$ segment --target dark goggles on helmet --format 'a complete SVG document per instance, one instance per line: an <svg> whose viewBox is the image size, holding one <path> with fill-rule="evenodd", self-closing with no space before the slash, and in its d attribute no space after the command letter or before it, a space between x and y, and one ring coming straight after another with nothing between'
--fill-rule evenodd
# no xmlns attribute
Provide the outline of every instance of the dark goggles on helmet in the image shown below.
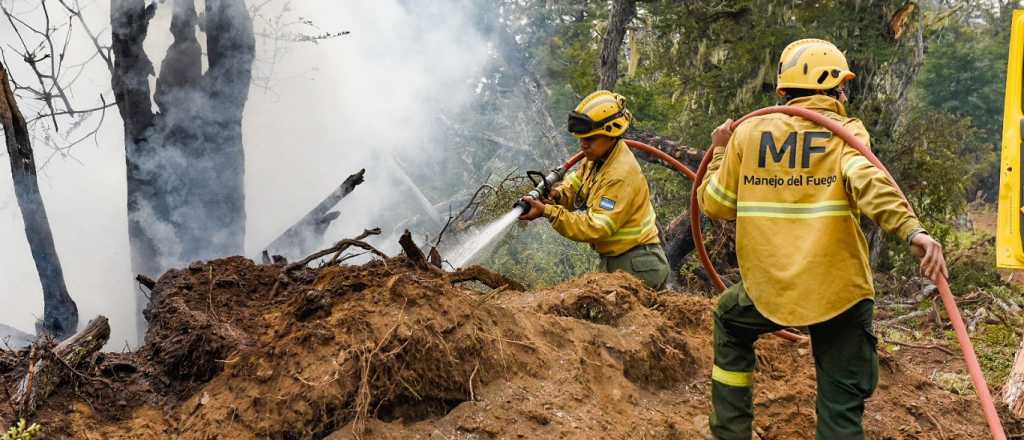
<svg viewBox="0 0 1024 440"><path fill-rule="evenodd" d="M599 121L595 121L585 114L574 111L569 113L567 126L570 133L577 134L585 134L601 128L606 124L622 116L623 112L621 110Z"/></svg>

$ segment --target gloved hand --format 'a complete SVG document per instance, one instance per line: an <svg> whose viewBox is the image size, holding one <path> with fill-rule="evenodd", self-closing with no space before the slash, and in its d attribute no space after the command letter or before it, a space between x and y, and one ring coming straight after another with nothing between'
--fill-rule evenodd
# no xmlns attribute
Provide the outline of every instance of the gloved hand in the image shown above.
<svg viewBox="0 0 1024 440"><path fill-rule="evenodd" d="M920 269L923 274L934 281L939 275L948 278L948 269L944 258L942 245L926 233L917 233L911 240L911 254L920 259Z"/></svg>
<svg viewBox="0 0 1024 440"><path fill-rule="evenodd" d="M726 120L723 124L714 129L711 135L712 141L712 147L723 147L727 145L731 137L732 133L731 126L733 121L731 118Z"/></svg>
<svg viewBox="0 0 1024 440"><path fill-rule="evenodd" d="M529 205L529 210L523 214L518 218L521 220L530 221L542 216L544 210L545 204L542 202L530 196L524 196L521 200L525 202Z"/></svg>

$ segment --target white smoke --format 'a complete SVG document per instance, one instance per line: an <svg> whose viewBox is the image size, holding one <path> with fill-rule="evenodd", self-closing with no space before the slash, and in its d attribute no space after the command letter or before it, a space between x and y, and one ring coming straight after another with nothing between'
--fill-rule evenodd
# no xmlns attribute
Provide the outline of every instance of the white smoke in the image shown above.
<svg viewBox="0 0 1024 440"><path fill-rule="evenodd" d="M403 2L399 0L321 1L292 2L290 15L309 18L324 31L350 30L351 34L313 44L287 44L287 53L272 55L261 38L257 37L257 71L266 73L267 62L276 59L268 88L252 87L243 125L246 158L247 224L246 252L251 257L298 219L349 175L365 167L367 180L338 205L342 215L327 233L327 241L353 236L383 215L406 216L417 197L400 181L388 159L397 155L406 166L417 167L417 158L440 153L446 145L429 143L438 131L435 120L438 111L455 112L474 95L476 83L489 55L487 41L474 30L472 11L459 1ZM96 145L88 141L73 148L75 160L56 158L38 175L70 293L79 305L82 325L99 313L110 317L113 334L108 349L119 349L127 342L134 345L134 286L129 261L126 214L123 127L115 109L110 109ZM0 311L0 323L31 330L42 309L42 296L13 193L6 154L0 168L0 294L5 307ZM155 67L159 67L170 41L170 5L161 3L144 45ZM110 95L110 78L105 66L98 62L91 64L74 90L78 97ZM108 1L89 4L84 13L94 29L109 29ZM91 42L81 34L74 35L69 56L80 61L92 54ZM33 77L6 52L15 76L25 82ZM0 30L0 44L16 41L7 26ZM37 142L37 160L51 152ZM28 0L0 0L19 2L24 10ZM280 10L268 6L263 12Z"/></svg>

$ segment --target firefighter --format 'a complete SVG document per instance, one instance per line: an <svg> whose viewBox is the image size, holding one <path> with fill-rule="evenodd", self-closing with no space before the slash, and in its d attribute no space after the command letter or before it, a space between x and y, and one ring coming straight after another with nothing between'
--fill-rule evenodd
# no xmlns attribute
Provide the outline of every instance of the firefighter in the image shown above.
<svg viewBox="0 0 1024 440"><path fill-rule="evenodd" d="M874 291L867 243L859 225L862 214L910 245L912 253L920 258L922 273L932 278L948 275L941 245L931 238L884 173L833 133L808 120L781 114L771 114L749 119L730 133L730 120L712 132L713 158L697 192L702 211L711 218L736 221L736 250L742 281L723 292L714 313L714 364L712 374L712 410L709 429L715 440L752 439L752 375L755 364L753 344L759 335L788 327L808 326L817 379L816 438L829 440L864 439L862 420L864 402L875 390L878 379L877 339L872 328ZM789 105L812 109L838 122L867 143L870 138L862 121L847 115L844 83L854 78L843 53L828 41L804 38L785 47L777 69L777 91Z"/></svg>
<svg viewBox="0 0 1024 440"><path fill-rule="evenodd" d="M538 200L528 196L522 199L531 207L519 219L532 220L542 216L548 219L555 230L568 239L588 243L600 254L602 272L624 271L634 275L655 291L663 288L670 272L668 262L659 240L655 214L650 198L648 183L633 153L622 139L632 121L632 116L625 106L625 97L602 89L587 96L568 117L568 130L578 139L586 160L547 196L547 200Z"/></svg>

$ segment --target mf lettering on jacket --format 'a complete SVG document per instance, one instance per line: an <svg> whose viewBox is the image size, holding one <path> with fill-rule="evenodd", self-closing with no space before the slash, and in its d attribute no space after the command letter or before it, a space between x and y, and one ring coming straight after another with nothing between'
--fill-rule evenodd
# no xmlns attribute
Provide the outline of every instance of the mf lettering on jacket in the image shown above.
<svg viewBox="0 0 1024 440"><path fill-rule="evenodd" d="M790 132L785 136L780 145L772 132L768 131L762 131L758 157L758 168L765 168L769 159L778 164L785 163L788 168L796 168L798 156L800 160L800 167L805 169L811 167L811 162L815 154L823 154L826 149L823 143L832 137L832 133L828 131L812 131Z"/></svg>

